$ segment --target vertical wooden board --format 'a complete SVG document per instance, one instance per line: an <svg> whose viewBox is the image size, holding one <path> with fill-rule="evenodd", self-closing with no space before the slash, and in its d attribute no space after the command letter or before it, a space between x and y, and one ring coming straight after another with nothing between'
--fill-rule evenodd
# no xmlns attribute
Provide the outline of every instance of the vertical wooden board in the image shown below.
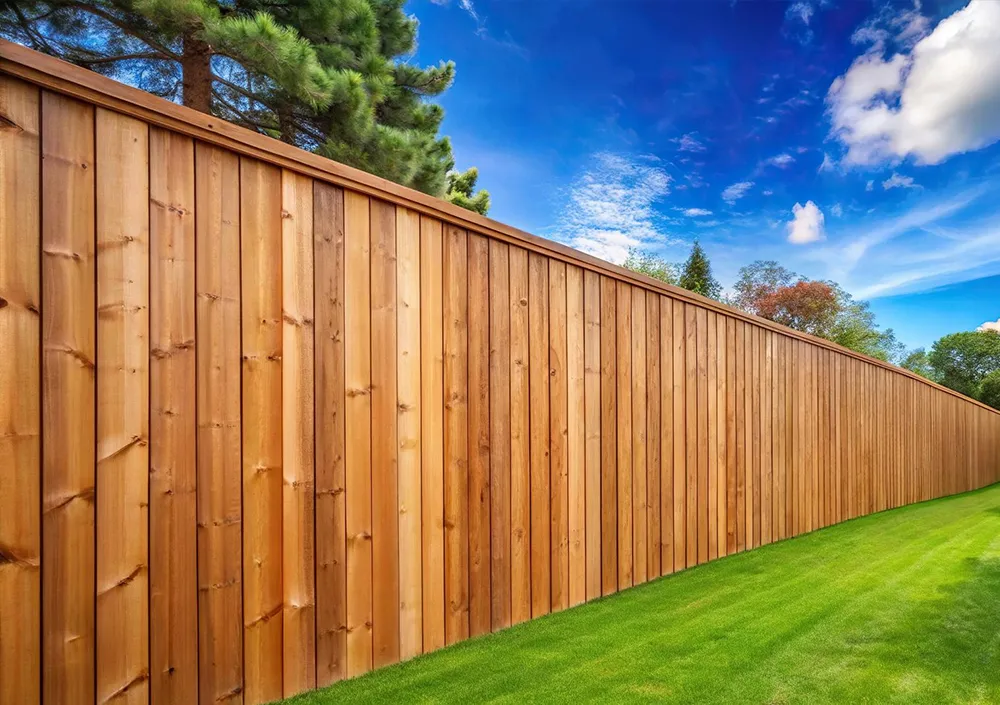
<svg viewBox="0 0 1000 705"><path fill-rule="evenodd" d="M489 243L490 361L490 436L491 440L490 497L491 501L490 516L491 605L492 629L495 631L511 625L511 350L509 248L507 244L490 239Z"/></svg>
<svg viewBox="0 0 1000 705"><path fill-rule="evenodd" d="M397 429L398 488L399 633L401 659L409 659L422 653L422 538L421 405L421 238L419 213L398 207L396 223L397 338L397 376L398 414Z"/></svg>
<svg viewBox="0 0 1000 705"><path fill-rule="evenodd" d="M755 377L753 361L756 349L755 342L757 327L751 324L746 324L744 334L744 376L745 380L744 399L744 407L745 441L744 445L745 465L745 545L748 550L754 548L756 516L754 503L755 489L755 465L754 458L757 445L755 441L754 430L758 427L753 407Z"/></svg>
<svg viewBox="0 0 1000 705"><path fill-rule="evenodd" d="M737 551L737 523L738 519L737 502L737 411L736 407L737 391L737 367L738 357L736 347L736 331L737 321L733 318L727 318L726 329L726 435L726 552L731 555Z"/></svg>
<svg viewBox="0 0 1000 705"><path fill-rule="evenodd" d="M567 276L565 263L551 259L549 263L549 301L550 431L550 493L551 531L551 611L562 610L569 606L568 505L567 465L568 461L568 391L567 368Z"/></svg>
<svg viewBox="0 0 1000 705"><path fill-rule="evenodd" d="M282 363L281 367L282 489L283 690L285 698L316 687L316 615L314 545L315 530L314 405L314 329L313 180L283 169L282 174L281 246L282 296Z"/></svg>
<svg viewBox="0 0 1000 705"><path fill-rule="evenodd" d="M95 402L95 243L94 108L46 91L42 95L41 184L42 299L62 304L42 307L42 520L41 601L42 623L42 702L94 702L95 684Z"/></svg>
<svg viewBox="0 0 1000 705"><path fill-rule="evenodd" d="M150 561L150 650L151 696L152 702L195 702L198 691L197 533L196 476L195 229L194 145L192 139L155 128L150 130L150 415L149 538ZM250 335L261 351L280 353L280 267L274 267L280 259L280 175L277 169L262 169L252 199L272 217L267 234L260 228L251 228L254 256L244 260L244 275L253 270L246 265L268 261L253 321L269 318L268 334ZM272 432L263 437L262 429L270 429L271 412L280 406L280 368L275 368L255 389L259 403L254 409L256 449L245 449L244 460L280 465L280 435ZM281 609L280 551L280 475L270 472L272 484L271 525L260 519L262 541L270 550L263 569L271 591L264 592L271 607ZM280 619L273 635L274 681L265 681L275 687L247 693L250 701L254 693L266 700L281 696Z"/></svg>
<svg viewBox="0 0 1000 705"><path fill-rule="evenodd" d="M226 697L241 700L243 682L242 617L242 507L240 349L240 236L239 159L235 154L197 142L195 149L196 340L197 392L197 508L198 535L199 702L209 704Z"/></svg>
<svg viewBox="0 0 1000 705"><path fill-rule="evenodd" d="M97 698L100 703L115 697L126 703L149 702L148 566L149 374L149 162L148 126L143 122L98 108L96 115L96 147L102 163L96 174L97 310L97 432L96 575L97 585L96 646Z"/></svg>
<svg viewBox="0 0 1000 705"><path fill-rule="evenodd" d="M567 333L568 433L567 454L569 566L569 602L571 606L582 603L587 598L586 547L586 451L585 337L583 270L573 265L567 267Z"/></svg>
<svg viewBox="0 0 1000 705"><path fill-rule="evenodd" d="M632 393L631 380L632 376L631 343L631 286L619 281L616 285L616 311L618 363L617 370L617 485L618 493L617 508L618 588L623 589L633 585L632 489L633 457L632 416Z"/></svg>
<svg viewBox="0 0 1000 705"><path fill-rule="evenodd" d="M697 562L703 563L709 560L709 471L709 445L708 422L709 409L708 398L708 333L707 310L697 306L696 310L697 390L696 408L697 412L697 505L698 521Z"/></svg>
<svg viewBox="0 0 1000 705"><path fill-rule="evenodd" d="M673 534L674 550L673 571L679 571L687 566L688 527L687 516L687 401L685 397L685 391L687 384L687 371L686 358L687 342L685 326L685 305L675 299L672 303L672 336L673 392L672 396L673 436Z"/></svg>
<svg viewBox="0 0 1000 705"><path fill-rule="evenodd" d="M511 483L510 488L511 534L510 544L511 558L511 623L516 624L531 618L531 448L529 380L529 308L528 255L525 249L510 246L509 257L510 294L509 299L510 321L510 403Z"/></svg>
<svg viewBox="0 0 1000 705"><path fill-rule="evenodd" d="M41 341L40 124L40 90L6 77L0 77L0 119L16 129L0 130L0 254L0 333L5 352L0 358L0 429L0 543L7 558L0 566L0 704L20 703L35 705L40 702L41 654L41 516Z"/></svg>
<svg viewBox="0 0 1000 705"><path fill-rule="evenodd" d="M719 314L716 329L717 397L716 416L714 420L717 427L717 461L715 469L716 477L716 533L717 555L723 557L727 555L727 470L726 401L728 388L726 336L727 317Z"/></svg>
<svg viewBox="0 0 1000 705"><path fill-rule="evenodd" d="M612 279L601 276L600 285L601 328L600 332L601 392L601 549L602 575L602 592L605 596L618 590L617 553L617 324L616 319L617 303L616 282Z"/></svg>
<svg viewBox="0 0 1000 705"><path fill-rule="evenodd" d="M541 255L529 252L528 259L529 387L530 445L530 483L531 599L532 603L531 616L535 617L549 613L551 604L550 499L550 459L549 378L549 260Z"/></svg>
<svg viewBox="0 0 1000 705"><path fill-rule="evenodd" d="M590 600L601 596L601 459L602 449L601 426L601 306L600 275L590 270L584 270L584 364L585 408L584 412L585 436L585 467L586 537L586 598Z"/></svg>
<svg viewBox="0 0 1000 705"><path fill-rule="evenodd" d="M718 427L717 423L718 407L718 389L719 383L718 370L717 327L717 315L713 312L707 312L706 352L707 364L706 375L703 380L707 389L707 401L706 405L708 446L707 451L707 495L708 512L707 543L708 561L718 558L717 532L718 512L717 492L718 444Z"/></svg>
<svg viewBox="0 0 1000 705"><path fill-rule="evenodd" d="M735 374L736 386L734 403L735 409L737 447L736 452L736 517L737 551L746 550L746 427L745 400L746 383L745 364L746 358L745 335L746 325L744 321L735 321Z"/></svg>
<svg viewBox="0 0 1000 705"><path fill-rule="evenodd" d="M698 561L700 508L698 487L699 483L699 436L698 408L699 402L697 333L697 317L698 307L691 304L684 304L685 330L685 361L686 383L685 405L686 425L686 498L687 502L686 517L686 567L696 565Z"/></svg>
<svg viewBox="0 0 1000 705"><path fill-rule="evenodd" d="M752 516L752 549L761 545L761 472L762 444L760 411L761 373L761 346L762 329L755 325L750 328L749 363L748 370L751 398L748 416L752 421L751 446L751 457L748 463L748 473L751 477L751 489L748 493L749 506L748 511Z"/></svg>
<svg viewBox="0 0 1000 705"><path fill-rule="evenodd" d="M397 431L398 409L397 393L396 236L396 208L391 204L373 199L370 204L371 240L371 285L372 493L372 613L373 667L378 668L399 661L399 629L398 482Z"/></svg>
<svg viewBox="0 0 1000 705"><path fill-rule="evenodd" d="M674 360L674 301L661 295L660 300L659 348L660 358L661 419L660 432L660 449L661 457L660 482L661 562L661 572L665 574L672 573L675 568L674 560L676 547L675 524L675 487L674 476L676 471L675 466L676 421L675 414L677 403L675 399Z"/></svg>
<svg viewBox="0 0 1000 705"><path fill-rule="evenodd" d="M647 569L649 578L659 577L662 573L661 558L662 551L661 498L661 406L662 402L660 356L660 296L652 292L646 292L646 313L647 405L647 466L648 470L647 485Z"/></svg>
<svg viewBox="0 0 1000 705"><path fill-rule="evenodd" d="M773 377L772 390L772 420L773 502L773 520L772 524L773 540L777 541L785 538L784 533L784 445L785 431L784 406L783 345L785 339L783 335L775 334L772 341L772 373Z"/></svg>
<svg viewBox="0 0 1000 705"><path fill-rule="evenodd" d="M445 484L444 423L445 411L443 325L443 242L441 221L420 216L420 299L421 379L421 456L422 612L422 651L426 653L445 646Z"/></svg>
<svg viewBox="0 0 1000 705"><path fill-rule="evenodd" d="M371 226L369 197L350 191L344 191L344 284L345 438L346 560L346 675L353 678L372 669L372 381L371 344Z"/></svg>
<svg viewBox="0 0 1000 705"><path fill-rule="evenodd" d="M645 290L634 286L631 291L631 328L630 335L632 371L631 375L632 417L632 545L633 583L638 584L646 581L647 577L647 432L647 404L646 313Z"/></svg>
<svg viewBox="0 0 1000 705"><path fill-rule="evenodd" d="M761 420L761 544L772 543L773 503L772 439L771 430L772 423L771 390L773 381L772 370L772 335L770 331L762 330L760 351L761 367L761 394L758 414Z"/></svg>
<svg viewBox="0 0 1000 705"><path fill-rule="evenodd" d="M468 384L469 454L469 581L470 637L489 633L491 626L490 601L490 486L489 481L491 456L490 447L489 312L489 241L483 236L470 233L468 245L468 313L469 317L468 340L469 378Z"/></svg>
<svg viewBox="0 0 1000 705"><path fill-rule="evenodd" d="M314 185L314 204L315 388L315 416L316 636L316 666L317 686L322 687L347 677L347 540L345 390L345 207L343 190L318 181Z"/></svg>

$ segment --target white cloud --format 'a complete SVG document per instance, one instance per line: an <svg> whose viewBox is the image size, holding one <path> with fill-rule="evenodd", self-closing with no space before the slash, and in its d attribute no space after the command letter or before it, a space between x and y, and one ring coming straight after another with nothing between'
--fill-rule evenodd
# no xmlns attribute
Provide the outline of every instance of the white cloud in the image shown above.
<svg viewBox="0 0 1000 705"><path fill-rule="evenodd" d="M808 3L799 1L794 3L789 6L786 12L786 18L798 18L804 25L809 25L814 11L812 6Z"/></svg>
<svg viewBox="0 0 1000 705"><path fill-rule="evenodd" d="M843 208L840 203L836 203L829 209L831 214L836 217L839 218L843 216Z"/></svg>
<svg viewBox="0 0 1000 705"><path fill-rule="evenodd" d="M684 215L691 217L702 216L707 216L712 215L712 211L706 209L698 208L688 208L683 211Z"/></svg>
<svg viewBox="0 0 1000 705"><path fill-rule="evenodd" d="M937 164L953 155L982 148L1000 140L1000 79L1000 3L990 0L971 0L968 5L940 22L926 37L926 20L909 10L887 22L891 30L866 25L857 32L854 39L874 46L855 61L846 73L835 80L828 91L827 101L832 123L832 133L847 149L845 164L863 165L897 161L912 156L918 163ZM890 34L903 43L921 37L910 50L885 58L885 43Z"/></svg>
<svg viewBox="0 0 1000 705"><path fill-rule="evenodd" d="M721 221L715 220L709 220L707 221L696 221L695 225L699 227L704 227L706 228L711 227L715 227L721 225Z"/></svg>
<svg viewBox="0 0 1000 705"><path fill-rule="evenodd" d="M836 164L827 153L824 153L823 160L816 173L820 173L828 171L834 171Z"/></svg>
<svg viewBox="0 0 1000 705"><path fill-rule="evenodd" d="M766 196L770 196L773 195L773 191L769 189L766 189L762 191L762 195Z"/></svg>
<svg viewBox="0 0 1000 705"><path fill-rule="evenodd" d="M917 183L916 185L912 177L901 175L895 172L893 172L891 176L882 182L882 186L884 190L899 188L909 189L914 188L921 188Z"/></svg>
<svg viewBox="0 0 1000 705"><path fill-rule="evenodd" d="M753 187L754 182L750 181L736 182L723 190L722 195L723 200L732 205L736 201L745 196L748 191Z"/></svg>
<svg viewBox="0 0 1000 705"><path fill-rule="evenodd" d="M808 201L804 206L798 203L793 206L793 219L786 224L789 242L795 244L806 244L825 239L824 226L825 219L822 212L814 202Z"/></svg>
<svg viewBox="0 0 1000 705"><path fill-rule="evenodd" d="M764 164L773 166L784 169L794 163L795 161L794 157L787 153L783 153L765 160Z"/></svg>
<svg viewBox="0 0 1000 705"><path fill-rule="evenodd" d="M678 151L689 152L702 152L706 151L706 147L695 137L695 133L689 133L673 141L679 144Z"/></svg>
<svg viewBox="0 0 1000 705"><path fill-rule="evenodd" d="M1000 318L996 321L989 321L985 322L976 329L979 331L994 331L1000 334Z"/></svg>
<svg viewBox="0 0 1000 705"><path fill-rule="evenodd" d="M873 191L874 187L874 180L868 180L866 184L866 191L869 192Z"/></svg>
<svg viewBox="0 0 1000 705"><path fill-rule="evenodd" d="M576 180L569 193L569 200L557 225L558 236L572 246L611 262L620 263L626 259L629 248L673 244L677 242L660 229L663 219L654 208L655 204L670 192L671 177L661 167L618 154L598 153L589 160L593 166Z"/></svg>

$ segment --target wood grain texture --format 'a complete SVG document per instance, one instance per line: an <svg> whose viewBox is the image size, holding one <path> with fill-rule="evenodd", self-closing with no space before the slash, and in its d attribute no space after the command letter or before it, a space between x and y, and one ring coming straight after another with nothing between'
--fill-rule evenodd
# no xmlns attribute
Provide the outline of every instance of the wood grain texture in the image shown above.
<svg viewBox="0 0 1000 705"><path fill-rule="evenodd" d="M675 570L676 539L675 498L675 454L676 432L674 370L674 347L673 336L674 304L672 300L661 296L659 301L660 319L659 330L660 334L659 343L661 380L660 385L662 397L660 435L661 468L660 473L661 567L663 575L671 573Z"/></svg>
<svg viewBox="0 0 1000 705"><path fill-rule="evenodd" d="M617 527L617 349L617 325L616 321L617 301L616 282L603 276L600 280L600 367L601 400L600 404L601 424L601 555L602 595L614 593L618 588Z"/></svg>
<svg viewBox="0 0 1000 705"><path fill-rule="evenodd" d="M316 641L316 669L317 685L322 687L347 677L347 536L345 453L346 449L345 424L345 234L344 191L316 182L313 193L313 232L315 331L315 409L315 413Z"/></svg>
<svg viewBox="0 0 1000 705"><path fill-rule="evenodd" d="M225 697L240 703L243 691L242 606L242 487L241 448L240 234L239 159L230 153L207 145L195 144L195 212L196 292L197 441L198 603L199 635L199 703L213 703Z"/></svg>
<svg viewBox="0 0 1000 705"><path fill-rule="evenodd" d="M646 293L646 319L647 407L647 500L647 563L648 577L651 579L662 575L661 558L662 554L661 501L661 446L662 442L660 425L662 396L661 387L660 354L660 296Z"/></svg>
<svg viewBox="0 0 1000 705"><path fill-rule="evenodd" d="M96 269L94 108L46 91L42 95L41 166L42 406L42 573L42 702L95 702L95 462L96 382L95 277ZM62 305L44 306L44 301L61 301Z"/></svg>
<svg viewBox="0 0 1000 705"><path fill-rule="evenodd" d="M315 385L314 307L313 184L311 179L286 170L281 172L282 190L281 215L281 305L282 363L281 367L282 427L282 557L283 612L282 616L283 690L285 698L316 687L315 499L314 395Z"/></svg>
<svg viewBox="0 0 1000 705"><path fill-rule="evenodd" d="M490 555L490 469L491 459L489 349L489 241L480 235L470 235L468 245L468 365L469 475L468 498L469 544L469 612L470 637L489 633L491 628Z"/></svg>
<svg viewBox="0 0 1000 705"><path fill-rule="evenodd" d="M550 433L549 437L550 477L550 494L548 499L551 524L551 611L558 611L569 607L568 487L567 481L568 463L568 388L567 365L567 277L565 264L560 262L549 262L549 375Z"/></svg>
<svg viewBox="0 0 1000 705"><path fill-rule="evenodd" d="M149 700L148 508L149 502L149 131L146 123L100 109L96 113L96 147L102 163L96 175L97 307L97 502L96 506L97 652L97 700L102 703L112 699L125 703L141 703Z"/></svg>
<svg viewBox="0 0 1000 705"><path fill-rule="evenodd" d="M365 673L372 668L372 378L371 351L371 226L369 197L344 191L344 305L345 425L346 565L346 676L351 677Z"/></svg>
<svg viewBox="0 0 1000 705"><path fill-rule="evenodd" d="M495 631L511 625L511 364L511 324L509 250L507 244L489 241L489 307L490 338L489 365L490 389L490 501L490 518L491 628Z"/></svg>
<svg viewBox="0 0 1000 705"><path fill-rule="evenodd" d="M618 590L633 586L633 489L633 476L632 391L632 350L631 341L632 327L631 286L619 282L616 286L617 368L617 525Z"/></svg>
<svg viewBox="0 0 1000 705"><path fill-rule="evenodd" d="M397 381L398 411L397 432L398 488L399 652L400 659L410 659L422 653L423 634L422 615L422 531L421 410L421 236L419 214L400 207L396 214L397 348Z"/></svg>
<svg viewBox="0 0 1000 705"><path fill-rule="evenodd" d="M530 470L531 616L536 617L548 613L551 608L550 442L550 404L549 282L548 259L529 252L528 261L529 389L530 411Z"/></svg>
<svg viewBox="0 0 1000 705"><path fill-rule="evenodd" d="M151 700L158 702L194 702L198 696L198 657L196 453L197 449L195 322L195 199L194 146L191 139L155 128L149 133L150 191L150 465L149 473L150 641ZM257 408L259 424L271 424L271 412L280 407L280 395ZM259 573L277 586L276 605L280 605L280 565L268 565ZM277 170L270 172L276 229L279 186ZM280 697L280 651L278 655L278 687L266 694ZM280 438L276 439L275 460L280 462ZM244 460L254 456L244 440ZM271 265L280 256L276 246L272 253Z"/></svg>
<svg viewBox="0 0 1000 705"><path fill-rule="evenodd" d="M422 596L423 652L427 653L445 646L445 577L444 450L444 404L443 295L443 250L442 227L439 221L420 217L420 254L421 426L422 566Z"/></svg>
<svg viewBox="0 0 1000 705"><path fill-rule="evenodd" d="M698 329L698 309L685 303L684 307L685 385L685 458L686 480L685 496L686 502L686 568L698 564L700 518L699 491L699 453L701 449L699 439L699 421L698 404L699 400L697 335Z"/></svg>
<svg viewBox="0 0 1000 705"><path fill-rule="evenodd" d="M586 517L587 508L586 487L586 378L585 349L584 282L583 269L569 265L567 272L567 376L568 385L567 496L569 559L569 605L574 606L587 600Z"/></svg>
<svg viewBox="0 0 1000 705"><path fill-rule="evenodd" d="M584 412L585 434L586 574L586 600L596 599L602 594L601 579L601 469L602 449L601 426L601 282L599 276L591 272L584 272L584 365L585 407Z"/></svg>
<svg viewBox="0 0 1000 705"><path fill-rule="evenodd" d="M529 306L528 255L525 249L510 247L509 252L510 369L510 499L511 623L516 624L531 618L531 514L530 509L531 487L530 473L531 461L529 362Z"/></svg>
<svg viewBox="0 0 1000 705"><path fill-rule="evenodd" d="M672 339L673 389L672 397L673 413L673 495L674 501L673 512L674 530L673 534L674 550L673 570L678 571L687 567L687 437L686 431L687 417L687 402L685 396L687 382L686 361L685 357L687 348L684 303L672 301Z"/></svg>
<svg viewBox="0 0 1000 705"><path fill-rule="evenodd" d="M634 287L631 293L631 326L630 337L632 370L631 375L632 478L632 540L633 584L640 584L648 579L647 549L648 544L647 501L647 410L648 406L647 391L646 310L645 291Z"/></svg>
<svg viewBox="0 0 1000 705"><path fill-rule="evenodd" d="M40 109L41 93L38 88L0 75L0 118L17 129L0 130L0 302L0 340L4 350L0 360L0 395L5 401L0 407L0 549L9 559L0 564L0 705L36 705L40 702L41 650L41 417L41 213Z"/></svg>

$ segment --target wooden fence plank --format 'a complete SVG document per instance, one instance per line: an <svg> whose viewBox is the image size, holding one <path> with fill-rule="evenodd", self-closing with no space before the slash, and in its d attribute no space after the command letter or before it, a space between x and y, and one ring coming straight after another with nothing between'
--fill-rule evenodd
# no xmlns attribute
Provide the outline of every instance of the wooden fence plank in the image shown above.
<svg viewBox="0 0 1000 705"><path fill-rule="evenodd" d="M527 250L511 246L509 250L510 371L510 451L511 473L510 483L511 525L510 551L511 571L511 623L516 624L531 618L531 514L530 510L531 484L530 474L531 458L529 375L529 295Z"/></svg>
<svg viewBox="0 0 1000 705"><path fill-rule="evenodd" d="M673 534L674 550L673 571L679 571L687 566L687 443L686 432L687 402L685 396L687 381L685 354L687 347L684 304L676 300L672 300L672 335L673 391L672 397L673 407L673 514L674 530Z"/></svg>
<svg viewBox="0 0 1000 705"><path fill-rule="evenodd" d="M678 403L675 399L674 372L674 346L673 335L674 305L671 299L661 296L659 302L660 311L659 336L660 370L661 378L660 387L662 396L660 434L660 444L661 462L660 475L661 567L662 575L674 572L675 538L674 496L675 452L676 435L675 430L675 409Z"/></svg>
<svg viewBox="0 0 1000 705"><path fill-rule="evenodd" d="M316 667L317 685L322 687L347 677L347 518L345 456L346 451L345 406L345 215L344 191L320 182L314 182L314 214L315 378L315 429L316 623Z"/></svg>
<svg viewBox="0 0 1000 705"><path fill-rule="evenodd" d="M419 213L398 207L396 223L397 334L398 458L398 530L400 659L410 659L422 653L423 631L422 618L422 541L421 400L421 235Z"/></svg>
<svg viewBox="0 0 1000 705"><path fill-rule="evenodd" d="M445 407L444 445L445 577L446 599L445 628L446 644L452 644L469 636L468 458L468 440L469 436L467 395L468 375L468 301L467 292L468 244L466 232L448 225L445 230L443 255L444 329L444 393Z"/></svg>
<svg viewBox="0 0 1000 705"><path fill-rule="evenodd" d="M727 316L718 316L716 327L716 334L717 404L715 422L717 430L716 494L715 501L717 507L716 522L716 551L718 556L723 557L727 555L727 446L726 423L726 404L728 384L727 369L726 326Z"/></svg>
<svg viewBox="0 0 1000 705"><path fill-rule="evenodd" d="M761 425L761 545L772 542L774 510L772 451L772 422L773 418L772 401L773 374L772 369L772 334L768 331L761 331L760 367L761 389L759 412Z"/></svg>
<svg viewBox="0 0 1000 705"><path fill-rule="evenodd" d="M41 448L41 296L40 89L0 75L0 118L17 129L0 130L0 277L0 337L5 349L0 361L0 425L0 549L7 558L0 566L0 705L40 704L41 650L41 527L40 506L42 469Z"/></svg>
<svg viewBox="0 0 1000 705"><path fill-rule="evenodd" d="M399 560L397 436L398 402L397 398L396 225L396 207L383 201L373 199L370 204L371 270L371 347L372 499L372 621L373 667L377 668L399 661Z"/></svg>
<svg viewBox="0 0 1000 705"><path fill-rule="evenodd" d="M648 424L647 411L646 300L645 291L635 286L631 291L631 327L630 334L632 370L631 379L632 416L631 421L632 439L632 543L633 583L638 584L648 580L647 552L648 548L647 483L647 442Z"/></svg>
<svg viewBox="0 0 1000 705"><path fill-rule="evenodd" d="M632 478L633 468L632 403L631 316L631 287L619 281L616 285L616 312L618 360L617 371L617 494L618 590L624 589L633 585L633 553Z"/></svg>
<svg viewBox="0 0 1000 705"><path fill-rule="evenodd" d="M442 226L439 221L420 217L420 267L421 405L422 549L423 652L427 653L445 646L445 578L444 447L444 413L443 288L443 249Z"/></svg>
<svg viewBox="0 0 1000 705"><path fill-rule="evenodd" d="M195 195L194 146L191 139L158 129L150 130L150 231L151 253L150 280L150 410L151 414L149 495L150 555L150 643L151 701L155 702L195 702L198 691L198 660L196 459L195 250ZM280 564L262 565L262 574L278 585L274 604L280 607ZM273 410L280 407L280 398L271 398L266 406L258 407L258 423L268 423ZM278 171L271 170L271 202L275 204L273 227L277 227ZM265 692L272 697L280 697L280 656L278 652L278 689ZM271 268L279 255L276 246L268 263ZM256 457L245 445L244 458Z"/></svg>
<svg viewBox="0 0 1000 705"><path fill-rule="evenodd" d="M149 701L148 509L149 499L149 131L146 123L98 108L96 115L96 147L102 161L96 175L97 231L97 485L96 524L97 636L96 671L98 703L116 699L124 703L140 703Z"/></svg>
<svg viewBox="0 0 1000 705"><path fill-rule="evenodd" d="M696 402L698 451L697 470L697 560L699 564L709 561L709 482L709 445L708 422L709 411L708 398L708 359L707 336L708 332L707 311L696 307L697 339L696 343L697 357L696 369L697 379L697 398Z"/></svg>
<svg viewBox="0 0 1000 705"><path fill-rule="evenodd" d="M726 400L726 506L726 554L734 554L738 549L737 467L738 457L737 432L737 376L738 354L736 344L736 336L737 320L727 317L726 328L726 375L727 379Z"/></svg>
<svg viewBox="0 0 1000 705"><path fill-rule="evenodd" d="M510 626L511 622L511 428L511 317L509 249L507 244L491 240L489 244L489 307L490 341L489 364L490 392L490 519L491 627L494 631Z"/></svg>
<svg viewBox="0 0 1000 705"><path fill-rule="evenodd" d="M468 244L468 353L469 375L468 381L469 461L468 513L469 519L469 580L470 636L478 636L491 630L490 594L490 474L491 452L490 445L489 314L489 247L487 238L470 234Z"/></svg>
<svg viewBox="0 0 1000 705"><path fill-rule="evenodd" d="M661 499L661 406L662 400L660 358L660 295L646 293L646 326L647 396L648 411L647 416L647 465L648 469L647 490L647 563L648 577L651 579L662 575L661 556L662 552Z"/></svg>
<svg viewBox="0 0 1000 705"><path fill-rule="evenodd" d="M607 595L616 592L618 588L617 528L617 327L616 319L617 297L615 280L602 276L600 283L601 328L600 333L601 387L601 556L602 594Z"/></svg>
<svg viewBox="0 0 1000 705"><path fill-rule="evenodd" d="M281 251L282 267L282 379L282 476L283 692L285 697L316 688L316 613L314 547L315 528L314 409L314 333L313 180L286 170L282 172Z"/></svg>
<svg viewBox="0 0 1000 705"><path fill-rule="evenodd" d="M241 397L240 380L241 351L240 332L240 233L239 160L233 154L198 142L195 146L196 334L198 455L197 460L198 579L199 657L199 702L212 704L221 699L242 700L243 682Z"/></svg>
<svg viewBox="0 0 1000 705"><path fill-rule="evenodd" d="M549 407L550 348L549 333L549 261L542 256L532 253L528 257L528 283L530 437L531 586L532 618L548 613L551 607L550 488L550 430Z"/></svg>
<svg viewBox="0 0 1000 705"><path fill-rule="evenodd" d="M706 375L702 380L707 388L707 402L704 411L707 415L707 502L708 508L707 545L708 561L718 558L718 500L717 470L719 461L718 450L718 389L719 385L717 337L717 320L715 312L708 312L707 317L706 353L707 363Z"/></svg>
<svg viewBox="0 0 1000 705"><path fill-rule="evenodd" d="M64 305L42 306L42 564L42 702L94 702L95 688L95 402L95 185L94 108L52 93L42 93L41 157L41 178L42 302L59 300Z"/></svg>
<svg viewBox="0 0 1000 705"><path fill-rule="evenodd" d="M372 453L371 284L370 256L371 242L370 204L368 198L346 190L344 194L344 265L345 417L346 575L347 594L346 613L346 675L350 677L367 672L372 668Z"/></svg>
<svg viewBox="0 0 1000 705"><path fill-rule="evenodd" d="M567 491L569 570L569 605L573 606L584 602L587 595L586 550L586 445L585 350L584 292L583 269L569 265L567 272L567 376L568 385Z"/></svg>
<svg viewBox="0 0 1000 705"><path fill-rule="evenodd" d="M243 382L243 486L244 510L243 555L244 575L244 646L245 696L248 703L268 702L283 696L283 662L282 487L282 438L273 427L273 413L282 406L281 171L259 162L241 158L241 211Z"/></svg>
<svg viewBox="0 0 1000 705"><path fill-rule="evenodd" d="M737 551L744 551L747 547L746 479L747 433L745 396L746 392L746 322L736 320L735 347L736 367L735 371L736 387L735 403L736 409L737 446L736 469L736 477Z"/></svg>
<svg viewBox="0 0 1000 705"><path fill-rule="evenodd" d="M584 300L585 412L585 448L586 548L586 599L591 600L601 596L601 442L601 337L600 276L588 270L584 272Z"/></svg>
<svg viewBox="0 0 1000 705"><path fill-rule="evenodd" d="M549 344L550 492L549 500L551 525L551 611L558 611L569 607L568 504L567 466L568 462L568 417L566 267L565 263L553 261L549 262Z"/></svg>
<svg viewBox="0 0 1000 705"><path fill-rule="evenodd" d="M699 441L698 398L699 387L698 383L697 316L697 307L685 303L684 307L685 339L685 371L686 375L685 402L686 409L685 432L686 457L685 462L687 483L686 488L686 516L687 520L686 531L687 546L686 555L686 568L698 564L699 534L699 457L700 445Z"/></svg>

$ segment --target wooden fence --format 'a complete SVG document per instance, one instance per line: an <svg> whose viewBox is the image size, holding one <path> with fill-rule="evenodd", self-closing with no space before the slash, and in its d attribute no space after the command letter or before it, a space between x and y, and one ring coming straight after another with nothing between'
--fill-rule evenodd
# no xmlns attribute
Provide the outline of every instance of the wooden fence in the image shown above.
<svg viewBox="0 0 1000 705"><path fill-rule="evenodd" d="M10 44L0 43L0 620L0 705L83 703L259 703L320 686L722 557L866 514L1000 481L1000 414L900 370L676 289Z"/></svg>

